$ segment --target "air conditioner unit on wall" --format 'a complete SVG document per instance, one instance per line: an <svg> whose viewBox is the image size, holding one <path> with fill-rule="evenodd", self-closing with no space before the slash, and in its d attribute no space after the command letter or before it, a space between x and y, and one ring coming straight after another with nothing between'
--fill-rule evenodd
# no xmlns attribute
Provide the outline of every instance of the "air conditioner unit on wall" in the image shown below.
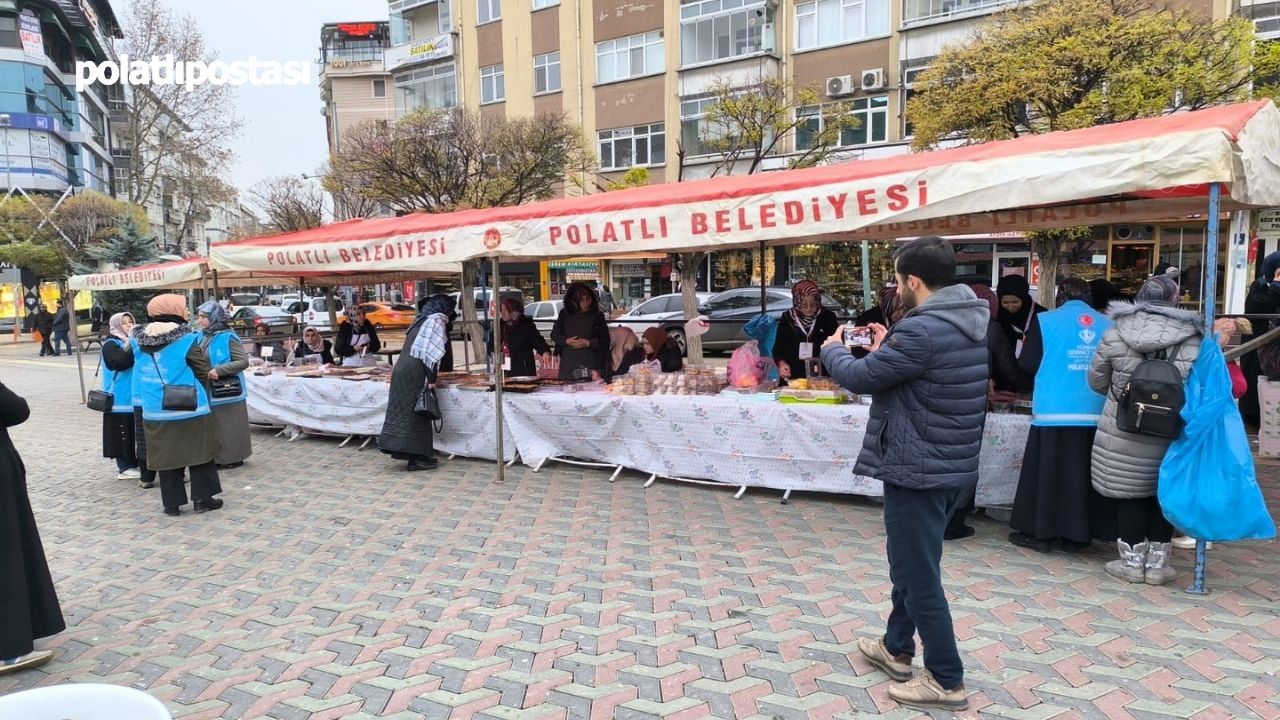
<svg viewBox="0 0 1280 720"><path fill-rule="evenodd" d="M877 91L886 88L886 74L884 68L864 70L861 74L860 87L861 91Z"/></svg>
<svg viewBox="0 0 1280 720"><path fill-rule="evenodd" d="M829 77L826 82L826 93L828 97L839 97L853 94L856 89L851 75Z"/></svg>

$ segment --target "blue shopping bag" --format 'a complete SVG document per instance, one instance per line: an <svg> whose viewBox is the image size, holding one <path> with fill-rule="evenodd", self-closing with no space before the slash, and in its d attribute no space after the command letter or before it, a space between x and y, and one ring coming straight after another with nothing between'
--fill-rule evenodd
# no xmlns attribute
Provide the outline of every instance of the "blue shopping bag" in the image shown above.
<svg viewBox="0 0 1280 720"><path fill-rule="evenodd" d="M1186 400L1181 413L1186 424L1183 434L1170 445L1159 471L1158 496L1165 517L1189 536L1206 541L1230 541L1276 538L1276 529L1256 480L1253 458L1240 414L1231 394L1231 383L1223 354L1214 337L1206 337L1187 379Z"/></svg>
<svg viewBox="0 0 1280 720"><path fill-rule="evenodd" d="M761 314L756 316L745 325L743 331L747 336L758 341L761 357L771 357L773 348L776 338L778 318L768 314ZM778 380L777 367L771 367L768 374L768 380Z"/></svg>

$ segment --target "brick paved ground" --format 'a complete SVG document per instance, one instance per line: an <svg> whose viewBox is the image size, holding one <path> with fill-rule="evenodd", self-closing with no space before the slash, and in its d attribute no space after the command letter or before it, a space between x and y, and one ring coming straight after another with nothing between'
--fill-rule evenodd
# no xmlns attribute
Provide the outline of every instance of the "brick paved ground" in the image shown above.
<svg viewBox="0 0 1280 720"><path fill-rule="evenodd" d="M506 484L494 484L489 464L455 459L433 474L406 474L385 457L316 438L288 443L257 432L251 464L224 476L225 510L173 519L161 515L158 494L115 479L112 465L99 457L99 418L75 404L74 374L67 359L45 362L8 350L0 351L0 379L34 402L35 416L13 434L29 468L31 492L70 628L44 644L59 654L44 670L0 678L0 693L68 681L112 682L145 689L166 702L176 716L196 718L626 718L918 716L887 700L888 679L857 657L854 637L882 629L889 589L878 510L874 503L832 496L798 496L782 507L773 493L753 492L736 502L729 491L662 483L646 490L635 475L609 485L603 472L557 467L536 474L513 468ZM945 571L976 717L1039 718L1280 718L1280 570L1273 545L1252 543L1214 550L1208 598L1185 595L1179 588L1121 585L1102 573L1103 548L1075 557L1029 553L1004 542L1005 527L983 520L977 538L947 547ZM1280 467L1263 466L1264 485L1276 505Z"/></svg>

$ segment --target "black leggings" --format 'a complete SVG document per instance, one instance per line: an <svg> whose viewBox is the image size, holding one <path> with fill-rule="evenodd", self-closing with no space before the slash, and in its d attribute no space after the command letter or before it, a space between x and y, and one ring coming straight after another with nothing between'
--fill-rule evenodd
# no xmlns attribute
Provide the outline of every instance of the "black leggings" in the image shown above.
<svg viewBox="0 0 1280 720"><path fill-rule="evenodd" d="M1156 496L1146 498L1126 499L1116 500L1119 534L1122 541L1130 545L1134 545L1148 540L1156 542L1170 542L1173 535L1173 526L1165 519Z"/></svg>

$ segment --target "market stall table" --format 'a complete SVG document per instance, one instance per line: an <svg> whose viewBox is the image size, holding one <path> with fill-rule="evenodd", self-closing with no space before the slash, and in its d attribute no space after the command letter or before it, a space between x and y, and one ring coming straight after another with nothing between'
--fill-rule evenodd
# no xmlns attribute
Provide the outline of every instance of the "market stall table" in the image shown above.
<svg viewBox="0 0 1280 720"><path fill-rule="evenodd" d="M604 393L543 390L529 394L505 394L504 458L538 468L548 459L569 458L632 469L653 476L716 482L735 487L752 487L879 496L883 493L879 481L853 474L870 410L865 404L788 406L773 401L714 396L617 396ZM293 426L318 434L376 436L381 430L388 384L328 378L293 378L278 374L269 376L248 375L250 421ZM981 507L1007 506L1013 502L1030 421L1028 415L989 413L984 437L976 502ZM437 393L445 413L444 430L435 440L439 452L494 460L493 394L443 386Z"/></svg>

